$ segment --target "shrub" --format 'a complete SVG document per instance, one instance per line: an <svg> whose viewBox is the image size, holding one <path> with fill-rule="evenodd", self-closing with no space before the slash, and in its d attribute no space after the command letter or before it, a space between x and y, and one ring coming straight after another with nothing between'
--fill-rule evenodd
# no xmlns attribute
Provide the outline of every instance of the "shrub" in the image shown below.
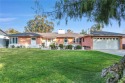
<svg viewBox="0 0 125 83"><path fill-rule="evenodd" d="M66 49L72 49L73 46L72 45L68 45L67 44Z"/></svg>
<svg viewBox="0 0 125 83"><path fill-rule="evenodd" d="M63 48L63 44L59 44L59 46L62 50Z"/></svg>
<svg viewBox="0 0 125 83"><path fill-rule="evenodd" d="M50 45L51 49L56 49L56 48L55 44L52 44Z"/></svg>
<svg viewBox="0 0 125 83"><path fill-rule="evenodd" d="M16 48L21 48L21 46L17 46Z"/></svg>
<svg viewBox="0 0 125 83"><path fill-rule="evenodd" d="M11 48L15 48L15 46L13 45L11 45Z"/></svg>
<svg viewBox="0 0 125 83"><path fill-rule="evenodd" d="M82 49L82 46L78 45L77 44L76 49Z"/></svg>
<svg viewBox="0 0 125 83"><path fill-rule="evenodd" d="M125 77L122 77L122 79L120 79L118 83L125 83Z"/></svg>
<svg viewBox="0 0 125 83"><path fill-rule="evenodd" d="M45 47L45 43L42 43L42 47Z"/></svg>

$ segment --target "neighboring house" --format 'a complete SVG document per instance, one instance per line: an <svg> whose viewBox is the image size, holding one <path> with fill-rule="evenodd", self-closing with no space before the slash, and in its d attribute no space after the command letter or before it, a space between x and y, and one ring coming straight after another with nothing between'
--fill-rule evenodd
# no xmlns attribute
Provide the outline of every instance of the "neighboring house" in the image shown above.
<svg viewBox="0 0 125 83"><path fill-rule="evenodd" d="M9 39L6 35L7 35L5 32L0 29L0 48L3 48L8 46L9 42L8 43Z"/></svg>
<svg viewBox="0 0 125 83"><path fill-rule="evenodd" d="M112 32L100 31L93 31L95 32L91 32L90 34L83 37L82 38L83 42L82 40L82 46L87 47L89 47L91 49L122 49L122 46L123 42L122 44L122 39L125 34L116 33Z"/></svg>
<svg viewBox="0 0 125 83"><path fill-rule="evenodd" d="M49 44L56 43L56 45L62 44L66 45L70 44L74 45L79 44L79 45L81 44L80 37L84 36L83 35L76 33L65 33L65 31L63 30L58 30L58 33L20 33L7 35L10 37L9 46L15 45L13 46L18 46L22 45L28 47L36 47L36 48L42 45L46 46L44 47L48 47L51 45Z"/></svg>

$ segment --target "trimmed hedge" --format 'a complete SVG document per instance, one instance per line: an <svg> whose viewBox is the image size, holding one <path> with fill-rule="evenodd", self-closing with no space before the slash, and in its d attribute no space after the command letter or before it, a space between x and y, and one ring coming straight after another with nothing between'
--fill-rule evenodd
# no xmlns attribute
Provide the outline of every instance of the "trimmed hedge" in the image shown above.
<svg viewBox="0 0 125 83"><path fill-rule="evenodd" d="M72 45L68 45L67 44L66 49L72 49L73 46Z"/></svg>
<svg viewBox="0 0 125 83"><path fill-rule="evenodd" d="M56 48L55 44L52 44L50 45L51 49L56 49Z"/></svg>
<svg viewBox="0 0 125 83"><path fill-rule="evenodd" d="M82 46L78 45L77 44L76 49L82 49Z"/></svg>
<svg viewBox="0 0 125 83"><path fill-rule="evenodd" d="M62 50L64 46L63 45L63 44L59 44L59 46Z"/></svg>

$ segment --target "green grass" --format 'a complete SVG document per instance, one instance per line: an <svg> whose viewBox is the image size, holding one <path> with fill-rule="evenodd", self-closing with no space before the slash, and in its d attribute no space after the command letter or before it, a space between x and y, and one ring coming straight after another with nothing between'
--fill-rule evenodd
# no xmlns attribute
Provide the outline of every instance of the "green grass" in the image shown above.
<svg viewBox="0 0 125 83"><path fill-rule="evenodd" d="M57 51L55 50L49 51L37 49L0 49L0 83L104 83L104 79L100 77L101 70L106 67L109 66L115 62L118 62L121 57L113 55L100 52L96 51Z"/></svg>

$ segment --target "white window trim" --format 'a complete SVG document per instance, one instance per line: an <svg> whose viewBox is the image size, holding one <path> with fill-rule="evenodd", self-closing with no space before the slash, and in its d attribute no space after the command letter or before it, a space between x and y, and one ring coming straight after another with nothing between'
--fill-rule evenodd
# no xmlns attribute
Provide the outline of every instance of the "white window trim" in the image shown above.
<svg viewBox="0 0 125 83"><path fill-rule="evenodd" d="M9 41L10 44L18 44L18 37L14 37L11 37ZM17 38L17 42L16 43L16 38ZM13 39L13 38L14 38L14 42Z"/></svg>

